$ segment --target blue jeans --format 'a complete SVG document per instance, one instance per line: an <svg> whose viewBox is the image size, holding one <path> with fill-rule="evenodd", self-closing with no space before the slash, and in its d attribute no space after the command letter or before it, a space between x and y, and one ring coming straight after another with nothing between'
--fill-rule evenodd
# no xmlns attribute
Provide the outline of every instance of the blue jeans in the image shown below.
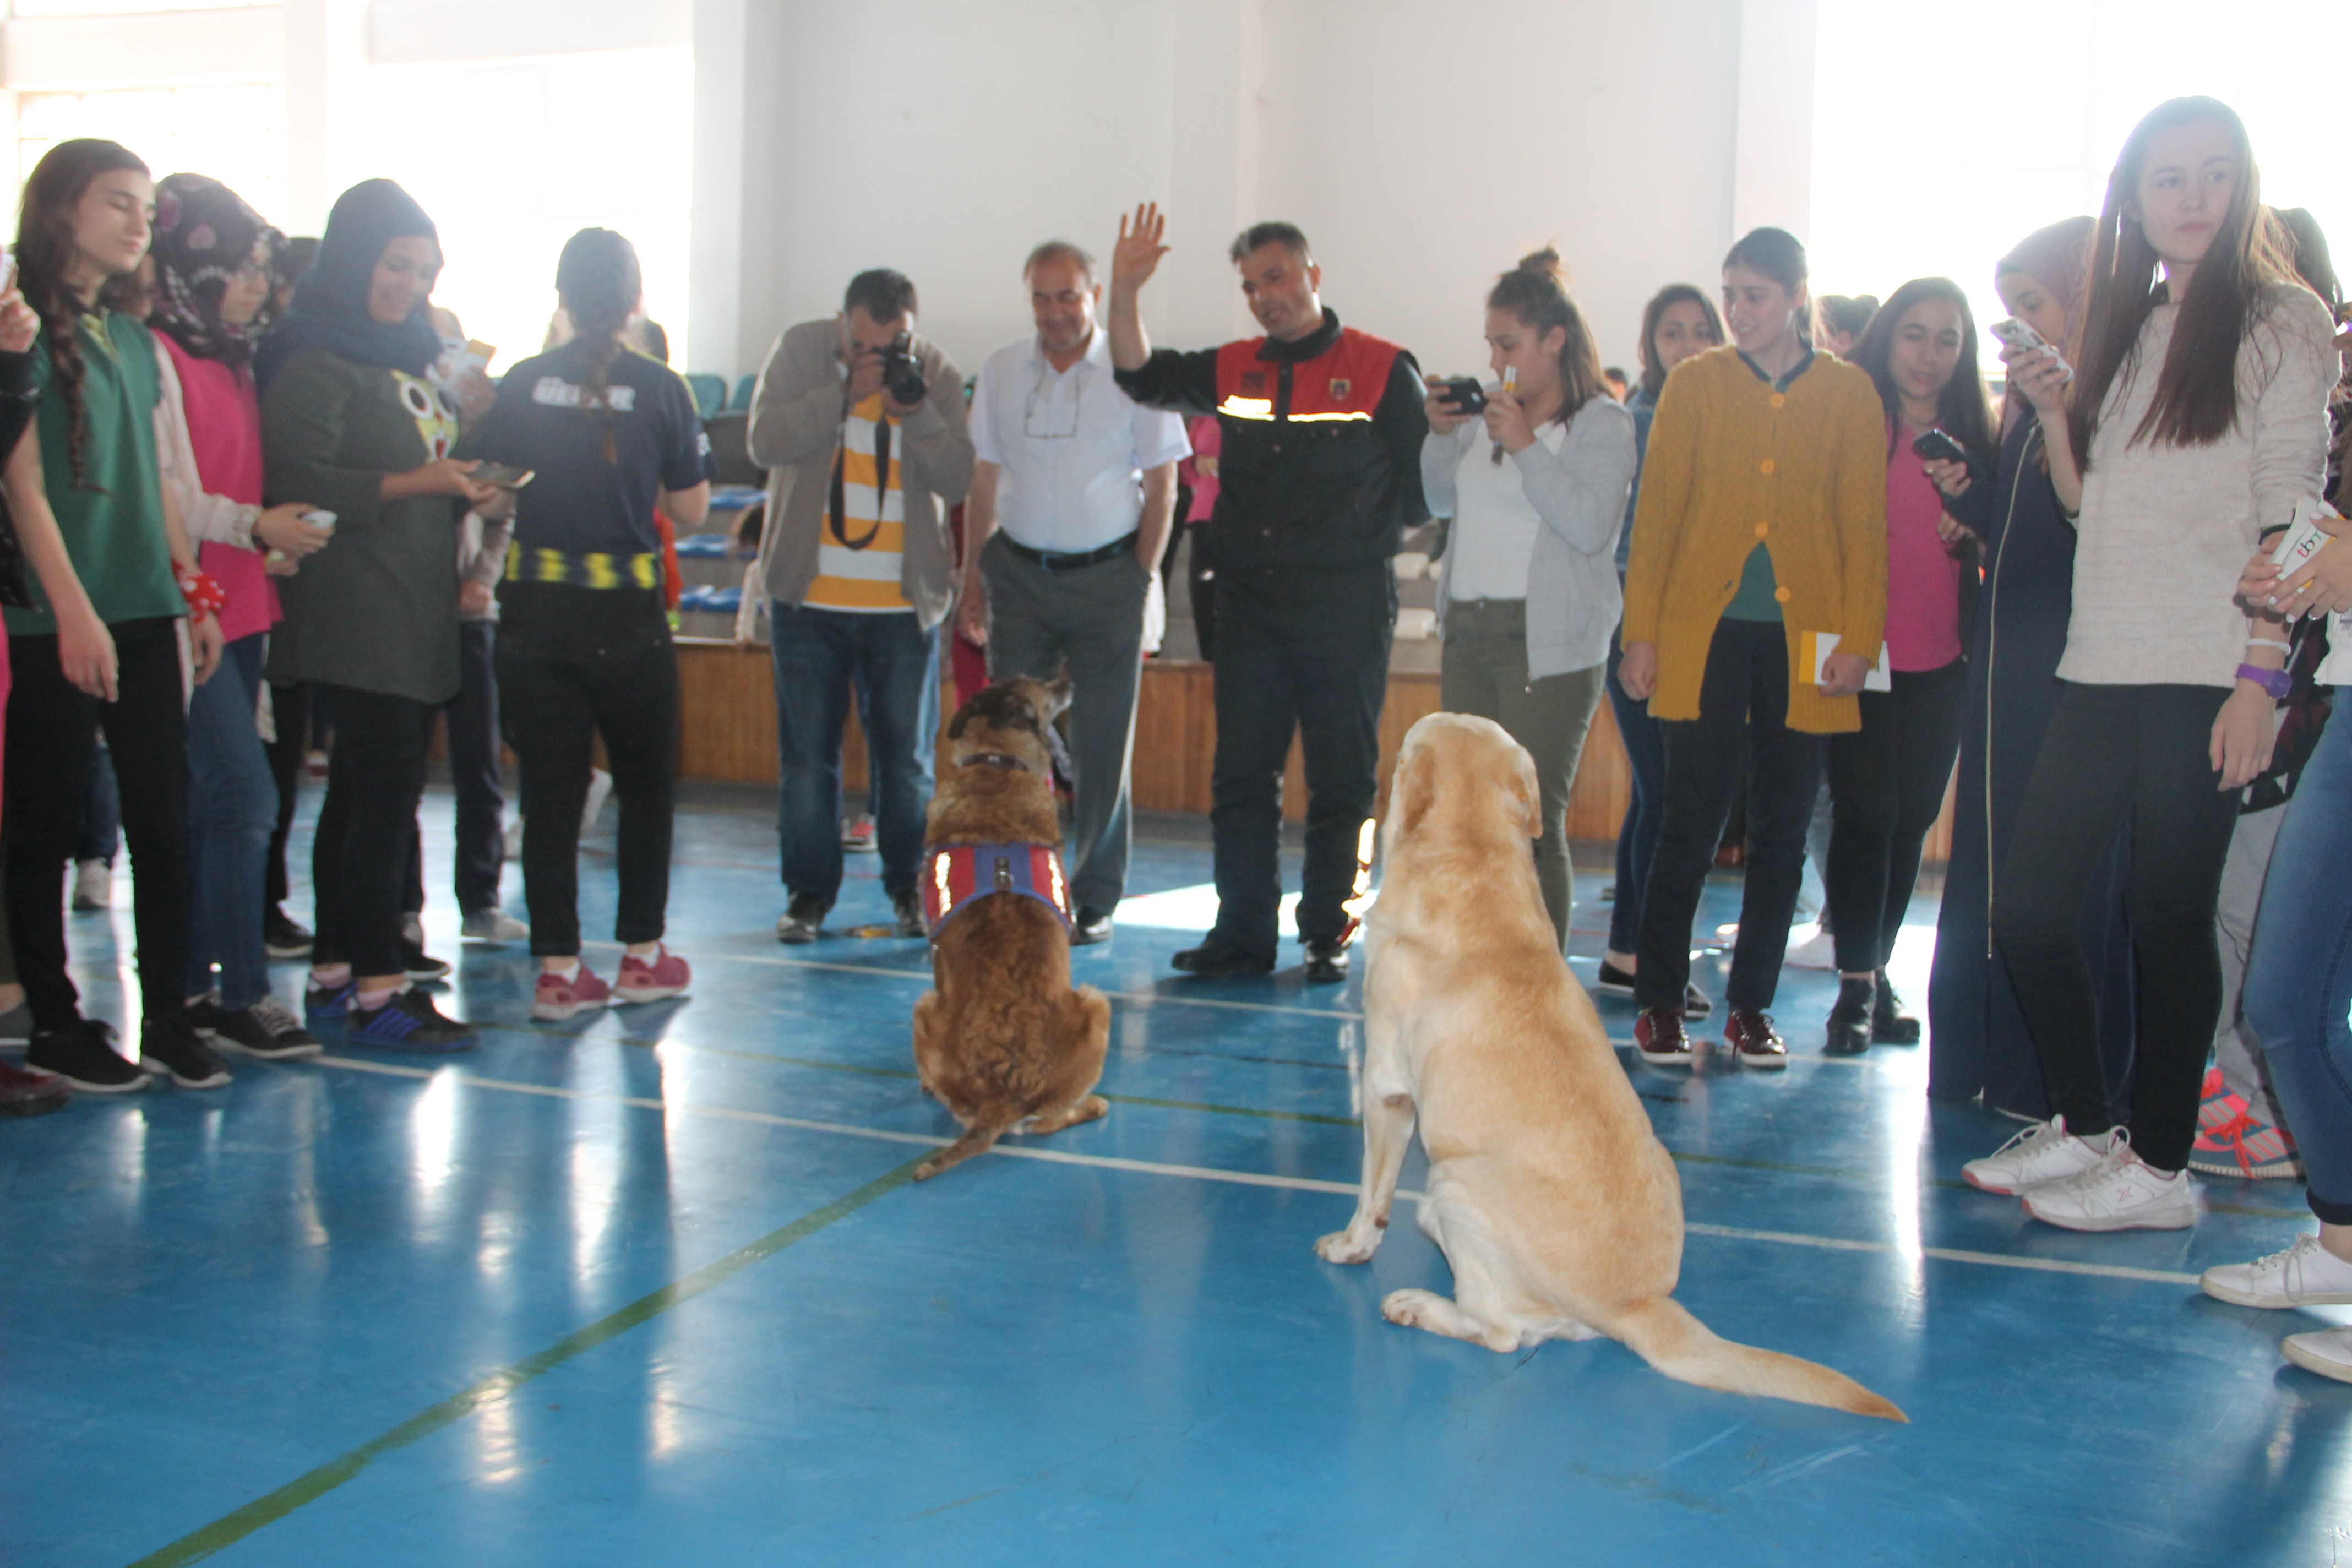
<svg viewBox="0 0 2352 1568"><path fill-rule="evenodd" d="M83 804L72 855L73 861L100 860L111 868L121 850L121 810L119 787L109 750L95 738L89 749L88 776L82 795Z"/></svg>
<svg viewBox="0 0 2352 1568"><path fill-rule="evenodd" d="M2243 995L2243 1019L2265 1055L2277 1098L2306 1166L2308 1205L2326 1224L2352 1225L2352 687L2335 688L2333 716L2304 769L2279 833L2257 916Z"/></svg>
<svg viewBox="0 0 2352 1568"><path fill-rule="evenodd" d="M191 949L186 994L195 997L214 988L213 966L217 962L222 1006L233 1010L253 1005L269 992L262 933L266 864L278 811L278 790L256 722L265 637L257 633L228 644L221 667L208 682L195 689L188 711L189 861L191 879Z"/></svg>
<svg viewBox="0 0 2352 1568"><path fill-rule="evenodd" d="M1664 817L1665 761L1662 726L1649 712L1647 702L1628 697L1616 679L1623 653L1616 633L1612 634L1607 663L1605 687L1630 768L1631 798L1617 837L1615 879L1608 947L1617 952L1633 953L1638 943L1643 895Z"/></svg>
<svg viewBox="0 0 2352 1568"><path fill-rule="evenodd" d="M877 838L885 890L895 899L913 895L935 772L934 752L939 729L939 637L919 627L912 613L853 613L772 603L770 618L780 755L779 818L782 879L791 894L815 894L830 908L843 881L841 758L853 677L861 677L870 698L866 736L869 776L879 780Z"/></svg>

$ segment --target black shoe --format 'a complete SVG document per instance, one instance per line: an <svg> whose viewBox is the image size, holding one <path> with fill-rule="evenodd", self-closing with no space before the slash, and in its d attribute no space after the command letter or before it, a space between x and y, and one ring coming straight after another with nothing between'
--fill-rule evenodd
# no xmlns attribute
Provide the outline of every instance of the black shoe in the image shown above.
<svg viewBox="0 0 2352 1568"><path fill-rule="evenodd" d="M346 1026L346 1037L352 1044L386 1050L436 1053L471 1049L478 1030L472 1025L440 1015L425 993L413 987L397 993L381 1005L372 1009L352 1008Z"/></svg>
<svg viewBox="0 0 2352 1568"><path fill-rule="evenodd" d="M61 1077L78 1089L93 1093L124 1093L146 1089L150 1075L122 1057L115 1047L116 1031L103 1021L84 1019L57 1030L35 1034L28 1046L26 1058L26 1068Z"/></svg>
<svg viewBox="0 0 2352 1568"><path fill-rule="evenodd" d="M922 938L929 934L918 894L910 890L893 896L894 934L900 938Z"/></svg>
<svg viewBox="0 0 2352 1568"><path fill-rule="evenodd" d="M1070 937L1072 945L1089 945L1107 941L1113 933L1113 917L1110 912L1090 906L1078 906Z"/></svg>
<svg viewBox="0 0 2352 1568"><path fill-rule="evenodd" d="M273 995L244 1009L227 1010L210 999L189 1005L189 1020L202 1037L215 1048L264 1059L299 1059L321 1055L322 1044L289 1008Z"/></svg>
<svg viewBox="0 0 2352 1568"><path fill-rule="evenodd" d="M1885 972L1882 969L1876 974L1876 994L1872 1015L1871 1040L1877 1044L1916 1045L1923 1037L1919 1019L1904 1012L1900 999L1894 993Z"/></svg>
<svg viewBox="0 0 2352 1568"><path fill-rule="evenodd" d="M451 972L452 965L425 952L421 943L404 938L401 946L403 965L407 978L414 982L428 982L445 979Z"/></svg>
<svg viewBox="0 0 2352 1568"><path fill-rule="evenodd" d="M1345 981L1349 971L1350 959L1348 947L1343 942L1307 942L1305 978L1309 984L1337 984Z"/></svg>
<svg viewBox="0 0 2352 1568"><path fill-rule="evenodd" d="M1636 976L1633 973L1618 967L1604 957L1599 966L1595 984L1595 990L1629 995L1633 993Z"/></svg>
<svg viewBox="0 0 2352 1568"><path fill-rule="evenodd" d="M185 1018L149 1018L142 1023L140 1066L151 1074L167 1074L180 1088L196 1089L225 1087L232 1080L227 1066Z"/></svg>
<svg viewBox="0 0 2352 1568"><path fill-rule="evenodd" d="M825 900L813 893L793 893L789 897L787 911L779 920L776 926L777 941L788 944L803 944L814 942L819 934L829 905Z"/></svg>
<svg viewBox="0 0 2352 1568"><path fill-rule="evenodd" d="M314 936L311 931L286 915L281 907L273 904L266 910L263 929L265 952L272 958L293 959L310 957L313 952Z"/></svg>
<svg viewBox="0 0 2352 1568"><path fill-rule="evenodd" d="M1694 984L1686 983L1683 1012L1685 1018L1706 1018L1712 1013L1712 1001Z"/></svg>
<svg viewBox="0 0 2352 1568"><path fill-rule="evenodd" d="M1838 1000L1828 1016L1825 1051L1829 1056L1848 1057L1865 1053L1871 1043L1871 1022L1874 985L1872 980L1841 977Z"/></svg>
<svg viewBox="0 0 2352 1568"><path fill-rule="evenodd" d="M1171 957L1171 965L1180 972L1203 978L1261 976L1270 973L1275 966L1272 957L1259 958L1205 942L1197 947L1178 952Z"/></svg>

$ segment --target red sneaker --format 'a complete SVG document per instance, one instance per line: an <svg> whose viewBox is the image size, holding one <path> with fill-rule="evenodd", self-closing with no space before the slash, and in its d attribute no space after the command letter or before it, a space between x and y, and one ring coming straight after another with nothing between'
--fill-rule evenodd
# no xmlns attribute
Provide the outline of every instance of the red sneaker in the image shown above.
<svg viewBox="0 0 2352 1568"><path fill-rule="evenodd" d="M614 1001L623 1004L637 1004L661 1001L685 994L692 973L688 962L659 945L652 962L625 953L614 991Z"/></svg>
<svg viewBox="0 0 2352 1568"><path fill-rule="evenodd" d="M31 1117L63 1109L71 1097L72 1087L62 1076L27 1071L0 1062L0 1117Z"/></svg>
<svg viewBox="0 0 2352 1568"><path fill-rule="evenodd" d="M573 975L568 978L543 970L538 977L531 1014L534 1019L560 1022L568 1020L583 1011L604 1007L611 1000L611 989L582 962Z"/></svg>
<svg viewBox="0 0 2352 1568"><path fill-rule="evenodd" d="M1683 1008L1652 1007L1641 1009L1634 1025L1634 1045L1643 1060L1653 1066L1696 1066L1700 1051L1687 1034Z"/></svg>
<svg viewBox="0 0 2352 1568"><path fill-rule="evenodd" d="M2282 1127L2265 1123L2252 1116L2248 1102L2228 1089L2218 1067L2209 1068L2204 1082L2200 1112L2200 1130L2191 1147L2189 1167L2200 1173L2252 1181L2299 1178L2305 1173L2293 1137Z"/></svg>
<svg viewBox="0 0 2352 1568"><path fill-rule="evenodd" d="M1786 1068L1789 1050L1769 1016L1758 1009L1732 1007L1728 1012L1724 1038L1735 1059L1750 1068L1765 1069Z"/></svg>

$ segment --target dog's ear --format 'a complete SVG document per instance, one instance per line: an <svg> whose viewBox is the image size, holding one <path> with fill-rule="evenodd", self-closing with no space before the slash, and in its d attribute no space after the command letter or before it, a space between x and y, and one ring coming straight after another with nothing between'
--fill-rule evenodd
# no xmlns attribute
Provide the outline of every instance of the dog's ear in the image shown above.
<svg viewBox="0 0 2352 1568"><path fill-rule="evenodd" d="M961 738L971 715L971 703L968 702L959 708L951 719L947 731L948 739L953 741Z"/></svg>
<svg viewBox="0 0 2352 1568"><path fill-rule="evenodd" d="M1434 749L1424 742L1406 745L1390 783L1389 815L1397 835L1412 834L1427 813L1433 798L1435 766Z"/></svg>
<svg viewBox="0 0 2352 1568"><path fill-rule="evenodd" d="M1069 708L1073 694L1073 686L1069 676L1064 673L1041 688L1040 694L1043 703L1039 717L1042 724L1049 724Z"/></svg>
<svg viewBox="0 0 2352 1568"><path fill-rule="evenodd" d="M1521 810L1526 831L1531 838L1541 838L1543 826L1540 790L1532 759L1525 749L1515 747L1510 792Z"/></svg>

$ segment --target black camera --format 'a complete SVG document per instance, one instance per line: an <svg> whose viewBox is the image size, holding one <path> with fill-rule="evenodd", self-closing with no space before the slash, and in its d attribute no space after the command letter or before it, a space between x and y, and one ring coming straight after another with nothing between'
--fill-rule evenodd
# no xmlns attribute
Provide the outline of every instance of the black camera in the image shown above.
<svg viewBox="0 0 2352 1568"><path fill-rule="evenodd" d="M876 351L881 358L883 388L890 398L901 405L911 407L924 401L929 389L921 369L910 353L910 335L901 332L887 345Z"/></svg>
<svg viewBox="0 0 2352 1568"><path fill-rule="evenodd" d="M1466 415L1481 413L1486 407L1487 402L1479 381L1474 377L1459 377L1444 381L1439 389L1444 401L1451 405L1457 413Z"/></svg>

